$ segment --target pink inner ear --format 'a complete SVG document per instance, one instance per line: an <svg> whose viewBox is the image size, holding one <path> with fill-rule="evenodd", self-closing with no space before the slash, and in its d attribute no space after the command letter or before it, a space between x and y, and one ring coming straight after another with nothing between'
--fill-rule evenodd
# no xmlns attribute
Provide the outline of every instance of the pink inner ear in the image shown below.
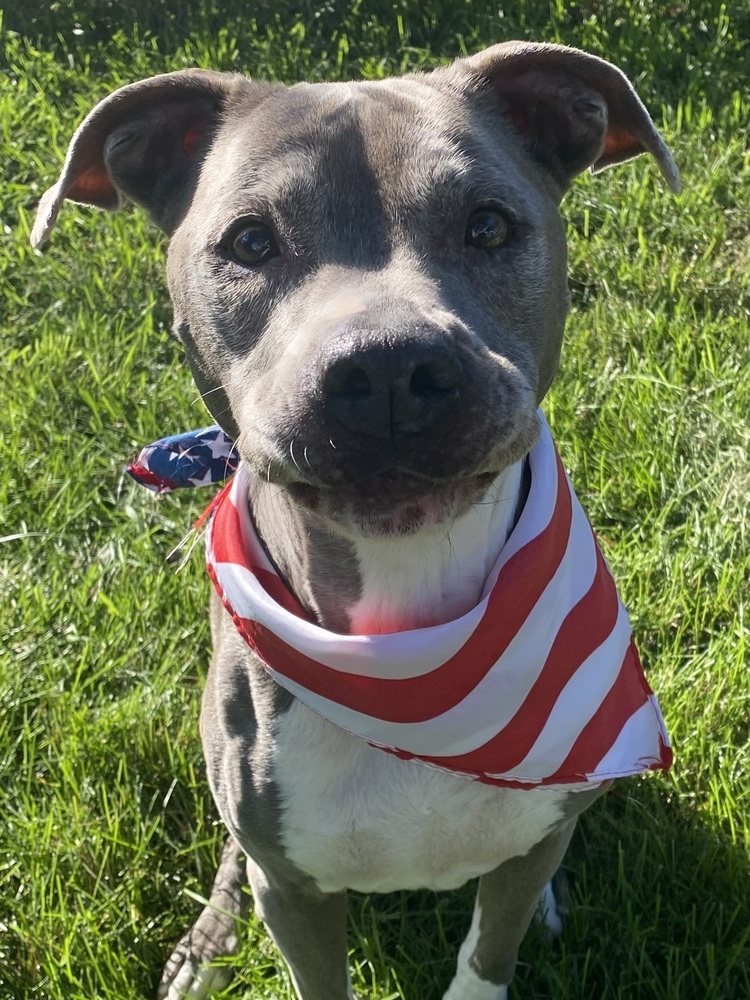
<svg viewBox="0 0 750 1000"><path fill-rule="evenodd" d="M185 152L189 157L193 156L200 141L206 130L206 123L195 123L188 128L183 137L183 148Z"/></svg>
<svg viewBox="0 0 750 1000"><path fill-rule="evenodd" d="M632 153L643 150L642 144L631 132L624 130L609 127L605 139L601 157L607 157L619 154Z"/></svg>
<svg viewBox="0 0 750 1000"><path fill-rule="evenodd" d="M91 167L79 175L72 186L65 192L65 197L77 202L108 208L116 208L118 204L118 196L109 178L107 171L103 165Z"/></svg>

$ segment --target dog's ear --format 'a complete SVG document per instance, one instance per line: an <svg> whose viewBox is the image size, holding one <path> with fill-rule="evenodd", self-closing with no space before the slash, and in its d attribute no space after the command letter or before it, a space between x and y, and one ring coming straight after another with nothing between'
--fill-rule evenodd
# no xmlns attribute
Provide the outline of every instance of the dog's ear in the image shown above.
<svg viewBox="0 0 750 1000"><path fill-rule="evenodd" d="M248 94L268 89L265 85L252 83L239 75L201 70L186 70L153 77L121 88L100 102L85 119L73 136L59 180L41 199L31 237L32 246L38 247L46 241L53 227L62 202L66 199L113 211L119 209L122 194L144 206L158 225L169 233L175 227L185 206L186 192L228 102L242 98Z"/></svg>
<svg viewBox="0 0 750 1000"><path fill-rule="evenodd" d="M621 71L606 61L578 50L556 45L510 42L494 46L457 63L471 71L483 91L490 89L498 99L501 112L523 138L533 156L551 172L564 190L574 177L588 167L594 172L647 152L653 155L668 186L676 194L681 190L679 172L664 142L631 84Z"/></svg>

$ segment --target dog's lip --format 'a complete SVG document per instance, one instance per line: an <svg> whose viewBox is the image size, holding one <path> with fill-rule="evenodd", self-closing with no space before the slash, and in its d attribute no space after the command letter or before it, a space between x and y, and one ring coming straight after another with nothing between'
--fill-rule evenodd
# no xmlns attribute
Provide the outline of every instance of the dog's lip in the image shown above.
<svg viewBox="0 0 750 1000"><path fill-rule="evenodd" d="M424 527L438 526L453 519L480 500L497 474L488 472L440 480L400 469L393 469L358 479L353 483L322 487L299 481L287 487L296 501L331 520L351 525L368 535L405 535Z"/></svg>
<svg viewBox="0 0 750 1000"><path fill-rule="evenodd" d="M322 483L299 480L292 484L295 490L310 491L338 498L367 501L390 506L396 506L477 486L488 486L499 473L495 472L485 472L456 476L449 479L439 479L406 469L395 467L355 479L349 482Z"/></svg>

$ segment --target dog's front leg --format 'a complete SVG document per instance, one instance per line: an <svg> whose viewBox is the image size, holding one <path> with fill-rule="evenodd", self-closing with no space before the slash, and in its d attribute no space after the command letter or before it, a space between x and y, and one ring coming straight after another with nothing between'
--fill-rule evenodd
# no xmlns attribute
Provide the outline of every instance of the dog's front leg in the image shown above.
<svg viewBox="0 0 750 1000"><path fill-rule="evenodd" d="M248 876L252 889L255 912L260 917L288 965L292 980L300 1000L354 1000L347 963L347 893L323 894L307 885L301 886L275 877L248 858Z"/></svg>
<svg viewBox="0 0 750 1000"><path fill-rule="evenodd" d="M175 948L165 967L158 993L159 1000L201 1000L224 988L234 976L229 963L215 964L218 959L232 958L239 949L240 924L247 915L250 902L244 853L231 835L227 839L208 903L191 929L183 937Z"/></svg>
<svg viewBox="0 0 750 1000"><path fill-rule="evenodd" d="M516 963L519 946L538 907L542 893L561 863L575 827L575 819L551 833L524 856L512 858L480 879L470 931L460 949L456 974L443 1000L506 1000Z"/></svg>

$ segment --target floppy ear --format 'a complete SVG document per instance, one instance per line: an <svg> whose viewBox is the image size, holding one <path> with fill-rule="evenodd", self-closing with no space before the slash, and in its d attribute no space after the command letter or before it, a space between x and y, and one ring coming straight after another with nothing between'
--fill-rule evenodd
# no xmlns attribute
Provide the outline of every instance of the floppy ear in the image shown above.
<svg viewBox="0 0 750 1000"><path fill-rule="evenodd" d="M153 77L117 90L98 104L85 119L73 136L59 180L41 199L31 237L32 246L38 247L46 241L53 227L62 202L66 199L113 211L119 209L122 194L144 206L158 225L168 233L174 229L184 208L186 192L227 104L249 93L266 93L268 86L252 83L239 75L201 70L186 70Z"/></svg>
<svg viewBox="0 0 750 1000"><path fill-rule="evenodd" d="M664 142L631 84L621 71L606 61L578 50L556 45L510 42L491 47L459 63L478 76L481 89L494 93L506 118L525 141L531 154L545 166L565 190L576 175L588 167L594 172L647 152L653 155L668 186L676 194L681 190L679 172Z"/></svg>

